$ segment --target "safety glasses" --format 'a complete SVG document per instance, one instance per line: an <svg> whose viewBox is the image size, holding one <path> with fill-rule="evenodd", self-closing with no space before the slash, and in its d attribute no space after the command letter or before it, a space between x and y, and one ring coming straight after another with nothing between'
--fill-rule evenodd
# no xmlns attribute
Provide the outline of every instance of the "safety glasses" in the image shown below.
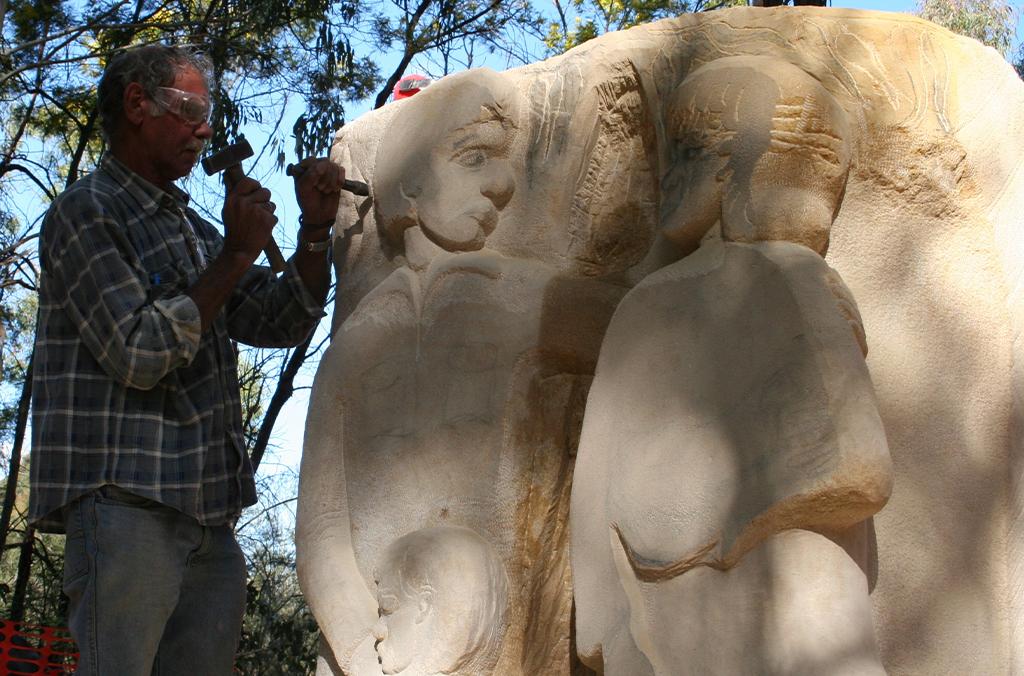
<svg viewBox="0 0 1024 676"><path fill-rule="evenodd" d="M206 97L169 87L157 87L152 100L165 110L175 115L187 123L193 125L198 125L204 122L209 123L211 118L212 108L210 101Z"/></svg>

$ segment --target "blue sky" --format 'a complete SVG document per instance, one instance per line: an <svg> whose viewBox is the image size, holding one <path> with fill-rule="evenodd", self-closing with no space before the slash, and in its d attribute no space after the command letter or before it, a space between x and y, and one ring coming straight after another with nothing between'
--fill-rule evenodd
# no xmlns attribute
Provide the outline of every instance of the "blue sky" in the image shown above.
<svg viewBox="0 0 1024 676"><path fill-rule="evenodd" d="M834 0L830 5L834 7L854 8L859 9L888 11L905 12L912 12L916 5L916 2L909 2L902 0Z"/></svg>
<svg viewBox="0 0 1024 676"><path fill-rule="evenodd" d="M836 7L897 12L913 12L918 4L915 0L832 0L831 6ZM1017 28L1014 43L1014 54L1024 35L1024 4L1018 0L1010 0L1010 5L1016 8Z"/></svg>

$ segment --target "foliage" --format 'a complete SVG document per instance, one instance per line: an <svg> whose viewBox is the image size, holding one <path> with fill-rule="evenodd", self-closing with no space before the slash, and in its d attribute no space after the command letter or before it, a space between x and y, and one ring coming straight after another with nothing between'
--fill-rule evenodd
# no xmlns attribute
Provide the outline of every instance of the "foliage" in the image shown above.
<svg viewBox="0 0 1024 676"><path fill-rule="evenodd" d="M247 448L251 449L266 411L267 392L273 385L267 372L274 360L274 352L266 349L260 350L247 350L238 355L238 380L240 389L243 420L243 434Z"/></svg>
<svg viewBox="0 0 1024 676"><path fill-rule="evenodd" d="M236 665L240 671L248 676L276 676L312 674L315 670L319 634L316 622L308 608L298 586L291 526L294 522L293 503L294 497L297 478L292 473L282 472L262 481L260 487L260 503L247 511L237 529L239 540L246 554L248 575L246 612Z"/></svg>
<svg viewBox="0 0 1024 676"><path fill-rule="evenodd" d="M745 0L569 0L553 0L558 20L549 22L544 40L549 54L558 54L607 32L623 29L647 22L691 12L707 11L732 6L742 6L748 4Z"/></svg>
<svg viewBox="0 0 1024 676"><path fill-rule="evenodd" d="M378 90L374 100L374 109L386 104L395 84L414 63L417 70L433 77L476 65L478 49L482 48L487 54L499 53L505 57L507 65L528 63L535 55L523 44L538 37L542 20L528 0L368 0L361 5L359 15L352 25L353 34L373 53L391 53L398 59Z"/></svg>
<svg viewBox="0 0 1024 676"><path fill-rule="evenodd" d="M36 306L34 283L36 273L30 250L36 237L24 232L18 232L15 219L7 217L0 224L0 390L6 390L4 396L0 396L0 444L10 445L13 441L17 408L17 394L27 375L26 371L34 337ZM1 463L0 470L6 470Z"/></svg>
<svg viewBox="0 0 1024 676"><path fill-rule="evenodd" d="M0 617L12 617L13 604L20 556L28 541L32 548L31 573L28 579L22 621L33 624L60 626L66 624L66 600L61 593L62 584L64 537L42 534L27 528L28 467L24 466L20 472L7 548L0 560ZM6 491L0 485L0 495Z"/></svg>
<svg viewBox="0 0 1024 676"><path fill-rule="evenodd" d="M17 158L26 158L28 139L45 143L33 154L41 159L25 170L47 197L53 197L59 186L76 177L81 164L94 165L100 149L92 103L97 76L111 55L124 46L158 41L201 45L214 64L214 150L225 145L247 124L276 124L292 99L301 99L306 125L294 127L299 154L323 153L344 117L344 102L365 97L378 81L372 64L356 58L340 24L331 18L351 16L355 10L348 0L300 0L288 3L271 0L242 4L217 0L138 0L133 9L125 2L107 0L87 4L55 0L12 0L2 36L0 59L5 66L0 83L0 106L12 138L0 165L0 178L12 171L11 163Z"/></svg>
<svg viewBox="0 0 1024 676"><path fill-rule="evenodd" d="M973 38L988 46L993 47L1006 57L1014 39L1016 13L1013 7L1004 0L919 0L917 11L918 15L959 34Z"/></svg>
<svg viewBox="0 0 1024 676"><path fill-rule="evenodd" d="M28 586L24 599L24 606L21 616L21 622L49 626L64 626L67 621L67 600L62 591L64 538L56 535L39 533L25 528L23 516L13 527L9 539L13 541L0 566L0 603L4 609L4 616L13 618L17 614L14 608L15 590L19 562L23 548L29 546L25 539L30 537L31 551L31 571L26 581Z"/></svg>

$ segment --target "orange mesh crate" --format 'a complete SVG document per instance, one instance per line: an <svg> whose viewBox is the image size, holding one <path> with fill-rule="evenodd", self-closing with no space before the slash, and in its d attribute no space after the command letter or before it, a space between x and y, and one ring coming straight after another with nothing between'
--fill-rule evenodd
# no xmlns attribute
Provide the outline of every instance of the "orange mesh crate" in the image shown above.
<svg viewBox="0 0 1024 676"><path fill-rule="evenodd" d="M0 619L0 675L15 674L73 674L78 655L75 645L67 629L20 623Z"/></svg>

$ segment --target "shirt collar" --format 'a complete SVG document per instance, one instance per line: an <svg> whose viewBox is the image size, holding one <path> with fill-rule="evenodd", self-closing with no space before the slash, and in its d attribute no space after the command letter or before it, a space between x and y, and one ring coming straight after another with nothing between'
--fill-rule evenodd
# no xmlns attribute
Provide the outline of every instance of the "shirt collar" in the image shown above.
<svg viewBox="0 0 1024 676"><path fill-rule="evenodd" d="M189 194L172 184L167 191L161 190L133 171L109 152L104 154L100 164L101 169L105 172L140 204L147 215L151 215L162 207L167 208L182 207L187 206L190 200Z"/></svg>

